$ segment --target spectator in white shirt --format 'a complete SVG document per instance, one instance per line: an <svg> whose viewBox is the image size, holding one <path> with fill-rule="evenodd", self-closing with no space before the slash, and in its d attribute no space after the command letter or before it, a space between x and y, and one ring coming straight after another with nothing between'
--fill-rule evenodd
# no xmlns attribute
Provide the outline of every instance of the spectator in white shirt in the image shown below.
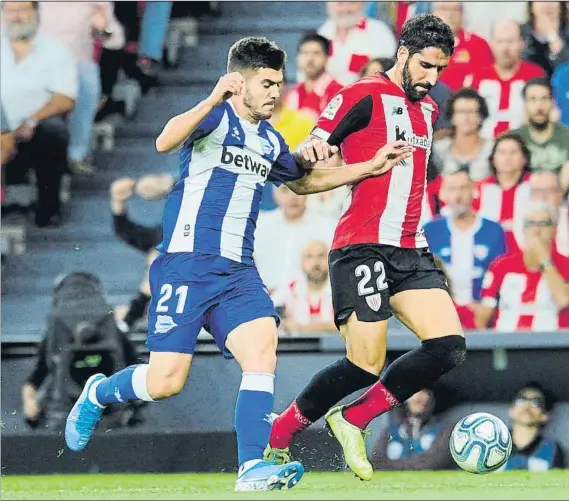
<svg viewBox="0 0 569 501"><path fill-rule="evenodd" d="M259 269L259 273L270 293L287 284L302 271L301 262L301 251L310 240L323 240L327 245L331 244L336 223L334 219L306 210L306 197L297 195L284 185L274 191L274 197L278 208L272 211L262 212L258 217L255 244L254 260Z"/></svg>
<svg viewBox="0 0 569 501"><path fill-rule="evenodd" d="M289 335L333 332L337 331L334 321L331 286L329 278L327 257L329 250L328 245L322 241L316 240L310 240L302 250L302 272L288 284L276 291L273 299L277 307L281 306L283 310L282 315L281 330Z"/></svg>
<svg viewBox="0 0 569 501"><path fill-rule="evenodd" d="M77 92L77 72L75 60L69 50L58 40L36 35L38 28L38 2L3 2L2 9L4 30L1 41L1 101L9 124L13 127L15 139L18 143L18 153L6 167L6 183L21 184L26 180L26 173L30 168L34 169L37 181L38 197L36 208L35 221L38 226L47 226L59 223L60 213L59 193L62 175L67 168L67 141L65 123L60 119L73 108Z"/></svg>
<svg viewBox="0 0 569 501"><path fill-rule="evenodd" d="M359 76L360 71L369 60L380 57L388 58L394 57L396 50L396 43L394 35L389 26L382 21L368 18L364 16L365 2L327 2L329 18L317 32L331 41L331 48L328 63L328 70L343 86L354 82Z"/></svg>

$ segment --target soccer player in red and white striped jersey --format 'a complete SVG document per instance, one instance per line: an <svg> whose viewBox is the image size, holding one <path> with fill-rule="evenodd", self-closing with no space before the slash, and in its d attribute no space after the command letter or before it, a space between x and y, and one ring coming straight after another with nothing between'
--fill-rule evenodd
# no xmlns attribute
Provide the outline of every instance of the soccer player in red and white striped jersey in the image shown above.
<svg viewBox="0 0 569 501"><path fill-rule="evenodd" d="M485 276L481 298L481 306L477 311L477 324L479 328L487 327L493 314L497 310L495 326L498 331L510 332L519 331L555 331L569 328L569 258L563 256L556 251L554 242L557 220L557 212L555 208L542 202L531 202L526 208L524 220L524 251L511 252L493 262Z"/></svg>
<svg viewBox="0 0 569 501"><path fill-rule="evenodd" d="M472 76L466 79L466 83L477 91L486 101L489 112L489 117L484 123L481 134L486 139L498 136L506 131L520 127L524 121L524 107L522 91L526 82L533 78L546 76L545 71L539 66L527 61L522 61L523 41L521 35L520 27L514 20L499 21L494 28L493 37L491 45L495 60L494 64L480 67L473 72Z"/></svg>
<svg viewBox="0 0 569 501"><path fill-rule="evenodd" d="M531 155L525 144L518 136L507 133L499 137L495 143L490 158L491 166L495 174L478 182L476 186L477 195L473 203L473 208L482 217L500 223L505 231L508 250L513 251L520 248L523 238L523 213L530 197L530 192L528 167L530 163Z"/></svg>
<svg viewBox="0 0 569 501"><path fill-rule="evenodd" d="M347 356L319 372L291 405L274 421L267 456L277 459L286 457L293 435L323 416L330 407L357 390L373 385L366 393L350 404L329 410L327 421L344 450L347 463L357 476L364 480L372 479L373 469L367 458L362 432L372 420L432 383L465 359L466 349L459 318L449 293L445 275L439 268L428 248L421 222L426 188L427 165L431 149L434 123L438 113L436 104L428 95L453 54L454 38L451 29L436 16L422 14L412 18L404 26L398 46L396 64L386 73L366 77L345 88L335 96L321 115L312 134L339 148L346 163L365 161L373 157L379 146L403 140L415 148L413 154L382 175L366 179L352 186L351 197L338 224L329 259L335 322L346 342ZM385 363L387 322L393 313L423 341L420 346L392 363L382 379L377 381Z"/></svg>

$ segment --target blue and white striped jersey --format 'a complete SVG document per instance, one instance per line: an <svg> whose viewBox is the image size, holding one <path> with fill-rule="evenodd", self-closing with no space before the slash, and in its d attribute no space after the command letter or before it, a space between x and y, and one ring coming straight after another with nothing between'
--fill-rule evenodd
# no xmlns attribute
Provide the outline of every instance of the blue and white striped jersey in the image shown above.
<svg viewBox="0 0 569 501"><path fill-rule="evenodd" d="M458 305L467 305L480 300L483 278L491 263L498 257L506 253L506 237L500 224L478 216L476 224L470 229L465 231L457 229L450 218L441 217L428 222L424 227L430 250L444 262L452 284L453 298Z"/></svg>
<svg viewBox="0 0 569 501"><path fill-rule="evenodd" d="M168 197L163 214L163 240L158 249L170 253L190 252L222 256L238 262L253 264L254 233L264 185L268 181L280 183L302 177L304 172L296 163L281 135L266 120L254 125L239 117L229 100L213 109L184 144L180 153L180 177Z"/></svg>

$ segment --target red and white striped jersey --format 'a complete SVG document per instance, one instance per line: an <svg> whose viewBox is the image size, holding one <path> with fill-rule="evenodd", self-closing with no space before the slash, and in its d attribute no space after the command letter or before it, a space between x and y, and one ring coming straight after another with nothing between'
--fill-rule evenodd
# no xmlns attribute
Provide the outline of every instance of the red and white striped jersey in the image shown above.
<svg viewBox="0 0 569 501"><path fill-rule="evenodd" d="M436 120L438 112L435 102L429 97L415 103L408 100L404 92L384 74L378 74L360 80L344 89L335 96L320 116L312 134L340 148L345 164L351 164L370 160L380 148L402 138L417 148L412 157L397 165L386 174L366 179L352 186L351 193L345 204L343 213L336 229L332 250L355 244L376 243L406 248L422 248L427 246L425 234L421 224L426 187L426 173L428 160L431 150L433 124Z"/></svg>
<svg viewBox="0 0 569 501"><path fill-rule="evenodd" d="M473 208L481 216L501 224L505 232L508 251L512 252L521 248L523 244L523 226L524 212L530 197L529 174L524 174L519 183L508 189L504 189L499 185L495 176L491 176L476 183L476 196L473 202Z"/></svg>
<svg viewBox="0 0 569 501"><path fill-rule="evenodd" d="M318 78L311 90L308 90L305 82L300 82L287 91L285 98L285 103L290 109L306 111L313 114L315 120L335 94L341 90L343 86L332 77L330 73L325 73Z"/></svg>
<svg viewBox="0 0 569 501"><path fill-rule="evenodd" d="M286 316L292 318L302 325L306 325L316 322L328 322L332 324L334 321L334 315L332 303L332 294L329 280L324 287L317 292L310 291L307 277L303 275L297 279L292 281L284 291L277 291L276 295L275 302L281 303L284 307Z"/></svg>
<svg viewBox="0 0 569 501"><path fill-rule="evenodd" d="M330 53L327 65L328 70L341 84L346 85L352 83L358 79L360 71L368 61L374 58L389 58L394 57L397 48L395 38L390 28L385 22L374 19L363 18L358 25L351 30L345 40L341 40L337 37L335 23L330 19L324 23L318 31L319 34L330 40Z"/></svg>
<svg viewBox="0 0 569 501"><path fill-rule="evenodd" d="M494 308L498 308L495 329L504 332L514 332L520 330L545 331L553 331L563 328L569 328L569 308L560 311L554 300L546 280L542 273L538 271L534 272L527 270L524 262L523 253L518 251L504 255L493 262L485 275L481 297L481 304ZM565 281L569 281L569 258L553 252L551 260Z"/></svg>
<svg viewBox="0 0 569 501"><path fill-rule="evenodd" d="M565 204L560 207L558 219L557 224L557 232L555 242L557 252L564 256L569 257L569 204Z"/></svg>
<svg viewBox="0 0 569 501"><path fill-rule="evenodd" d="M476 90L486 101L489 112L489 118L485 120L480 134L487 139L494 138L507 131L521 126L524 122L524 107L522 90L526 82L533 78L546 76L545 72L541 67L526 61L522 61L516 74L508 80L502 80L497 73L494 65L486 66L475 72L466 79L466 83Z"/></svg>

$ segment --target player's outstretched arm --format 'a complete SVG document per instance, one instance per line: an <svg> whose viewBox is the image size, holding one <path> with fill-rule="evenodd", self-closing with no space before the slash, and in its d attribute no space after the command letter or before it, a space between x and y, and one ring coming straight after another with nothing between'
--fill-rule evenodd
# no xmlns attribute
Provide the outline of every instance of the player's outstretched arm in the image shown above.
<svg viewBox="0 0 569 501"><path fill-rule="evenodd" d="M298 152L293 155L298 164L302 166L307 172L302 178L285 183L295 193L304 195L332 190L340 186L357 183L368 177L381 175L386 173L398 163L410 157L415 150L404 141L399 141L386 145L379 150L373 158L368 161L337 167L325 167L318 165L338 152L338 148L318 138L313 138L301 148Z"/></svg>
<svg viewBox="0 0 569 501"><path fill-rule="evenodd" d="M241 74L237 72L233 72L225 75L220 78L209 97L202 101L192 109L170 119L156 140L156 150L162 153L170 153L178 150L190 135L197 129L200 124L214 108L233 95L240 95L243 87L243 78Z"/></svg>

